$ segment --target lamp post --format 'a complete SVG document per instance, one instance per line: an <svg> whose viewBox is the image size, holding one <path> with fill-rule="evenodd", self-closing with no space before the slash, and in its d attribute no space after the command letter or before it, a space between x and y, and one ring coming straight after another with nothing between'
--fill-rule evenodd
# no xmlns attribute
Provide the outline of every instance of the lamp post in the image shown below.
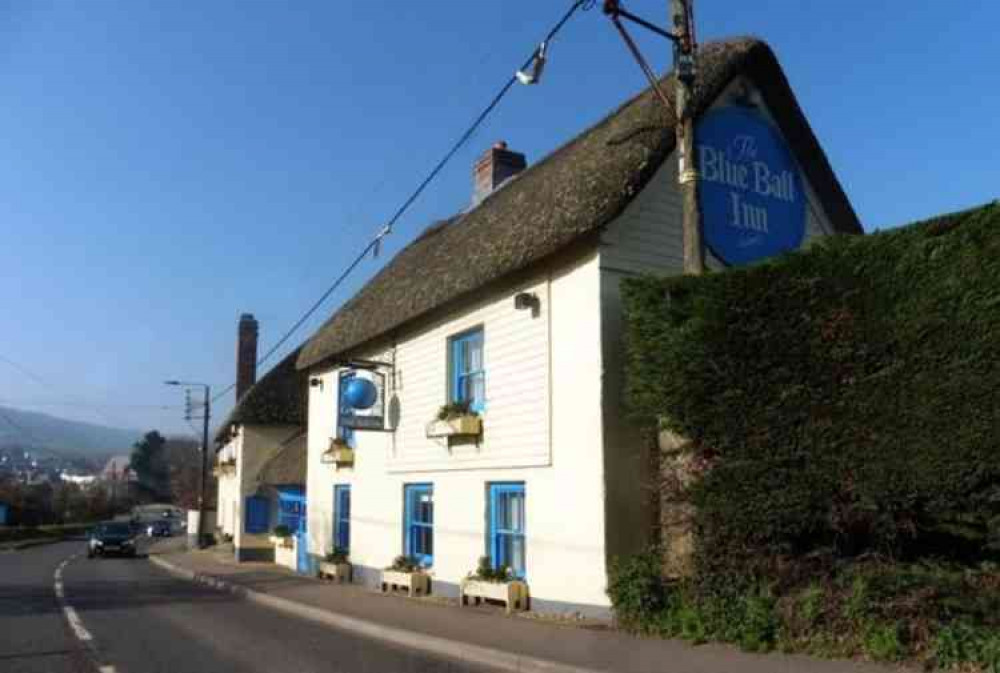
<svg viewBox="0 0 1000 673"><path fill-rule="evenodd" d="M201 387L204 393L203 406L203 430L198 501L199 514L197 532L197 546L200 550L206 546L205 519L206 507L205 498L207 474L208 436L211 397L209 385L203 383L168 380L163 383L172 386ZM185 410L190 415L190 406Z"/></svg>

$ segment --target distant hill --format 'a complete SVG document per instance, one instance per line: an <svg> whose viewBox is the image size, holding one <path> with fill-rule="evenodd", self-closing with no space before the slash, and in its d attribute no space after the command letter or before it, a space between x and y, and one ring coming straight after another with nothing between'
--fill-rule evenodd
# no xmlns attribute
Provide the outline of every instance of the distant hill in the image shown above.
<svg viewBox="0 0 1000 673"><path fill-rule="evenodd" d="M46 414L0 406L0 448L27 448L66 455L101 456L117 453L129 453L134 443L140 439L142 432L104 426L59 418Z"/></svg>

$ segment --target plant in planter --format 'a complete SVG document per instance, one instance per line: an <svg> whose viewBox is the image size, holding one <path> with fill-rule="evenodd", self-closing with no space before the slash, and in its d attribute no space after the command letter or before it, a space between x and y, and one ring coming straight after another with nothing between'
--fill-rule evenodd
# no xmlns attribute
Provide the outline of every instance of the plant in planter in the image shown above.
<svg viewBox="0 0 1000 673"><path fill-rule="evenodd" d="M383 592L399 589L406 589L409 596L424 595L430 593L430 577L423 569L417 559L411 556L401 555L396 557L391 565L383 570L380 586Z"/></svg>
<svg viewBox="0 0 1000 673"><path fill-rule="evenodd" d="M323 463L332 464L338 467L350 466L354 464L354 451L346 441L342 437L330 438L329 448L322 454L321 459Z"/></svg>
<svg viewBox="0 0 1000 673"><path fill-rule="evenodd" d="M292 531L287 525L278 525L273 529L271 539L272 543L279 544L284 547L292 547Z"/></svg>
<svg viewBox="0 0 1000 673"><path fill-rule="evenodd" d="M482 420L478 413L472 409L470 401L459 401L443 405L439 410L435 420L427 426L427 437L478 436L482 431Z"/></svg>
<svg viewBox="0 0 1000 673"><path fill-rule="evenodd" d="M479 603L487 600L503 602L508 613L514 610L524 610L528 608L529 596L527 584L515 577L511 568L503 564L494 568L489 557L480 557L476 570L472 572L460 583L460 604L464 606L470 602Z"/></svg>
<svg viewBox="0 0 1000 673"><path fill-rule="evenodd" d="M319 562L319 569L318 573L321 578L327 578L342 583L351 581L352 569L349 559L348 551L339 547L335 547L332 551L327 553L323 562Z"/></svg>

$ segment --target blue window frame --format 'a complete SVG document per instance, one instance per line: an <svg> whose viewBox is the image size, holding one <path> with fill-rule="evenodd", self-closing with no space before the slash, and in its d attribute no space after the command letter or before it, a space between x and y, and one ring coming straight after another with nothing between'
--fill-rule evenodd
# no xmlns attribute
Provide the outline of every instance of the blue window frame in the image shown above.
<svg viewBox="0 0 1000 673"><path fill-rule="evenodd" d="M488 540L491 563L495 569L503 565L511 568L516 577L524 579L526 567L525 516L525 488L523 483L497 483L489 485L489 529Z"/></svg>
<svg viewBox="0 0 1000 673"><path fill-rule="evenodd" d="M407 484L404 488L404 553L417 559L421 565L426 567L433 565L433 486L429 484Z"/></svg>
<svg viewBox="0 0 1000 673"><path fill-rule="evenodd" d="M350 485L336 485L334 488L334 542L335 546L347 552L350 550L350 523L351 501L351 489Z"/></svg>
<svg viewBox="0 0 1000 673"><path fill-rule="evenodd" d="M472 410L481 412L485 407L484 333L481 327L450 338L449 344L450 356L450 401L455 402L468 402Z"/></svg>
<svg viewBox="0 0 1000 673"><path fill-rule="evenodd" d="M245 501L245 531L249 534L260 534L265 533L269 530L270 524L270 500L263 496L248 496Z"/></svg>
<svg viewBox="0 0 1000 673"><path fill-rule="evenodd" d="M345 400L345 391L347 386L355 376L355 373L351 371L342 371L339 375L339 379L337 409L337 434L338 438L343 439L349 446L354 447L354 429L340 425L340 421L342 414L349 414L352 410Z"/></svg>
<svg viewBox="0 0 1000 673"><path fill-rule="evenodd" d="M294 533L301 530L305 530L306 520L306 496L304 490L300 487L293 487L281 486L277 488L279 494L278 511L278 524L286 526Z"/></svg>

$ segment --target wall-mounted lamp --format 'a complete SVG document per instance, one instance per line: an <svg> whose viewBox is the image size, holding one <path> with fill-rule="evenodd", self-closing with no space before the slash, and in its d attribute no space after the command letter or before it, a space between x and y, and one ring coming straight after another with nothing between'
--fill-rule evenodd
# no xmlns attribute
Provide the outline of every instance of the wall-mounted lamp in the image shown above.
<svg viewBox="0 0 1000 673"><path fill-rule="evenodd" d="M528 292L520 292L514 296L514 305L516 310L532 310L532 317L538 317L540 310L540 299L536 294Z"/></svg>
<svg viewBox="0 0 1000 673"><path fill-rule="evenodd" d="M319 387L322 391L323 387L323 380L318 377L312 377L309 381L310 387Z"/></svg>

